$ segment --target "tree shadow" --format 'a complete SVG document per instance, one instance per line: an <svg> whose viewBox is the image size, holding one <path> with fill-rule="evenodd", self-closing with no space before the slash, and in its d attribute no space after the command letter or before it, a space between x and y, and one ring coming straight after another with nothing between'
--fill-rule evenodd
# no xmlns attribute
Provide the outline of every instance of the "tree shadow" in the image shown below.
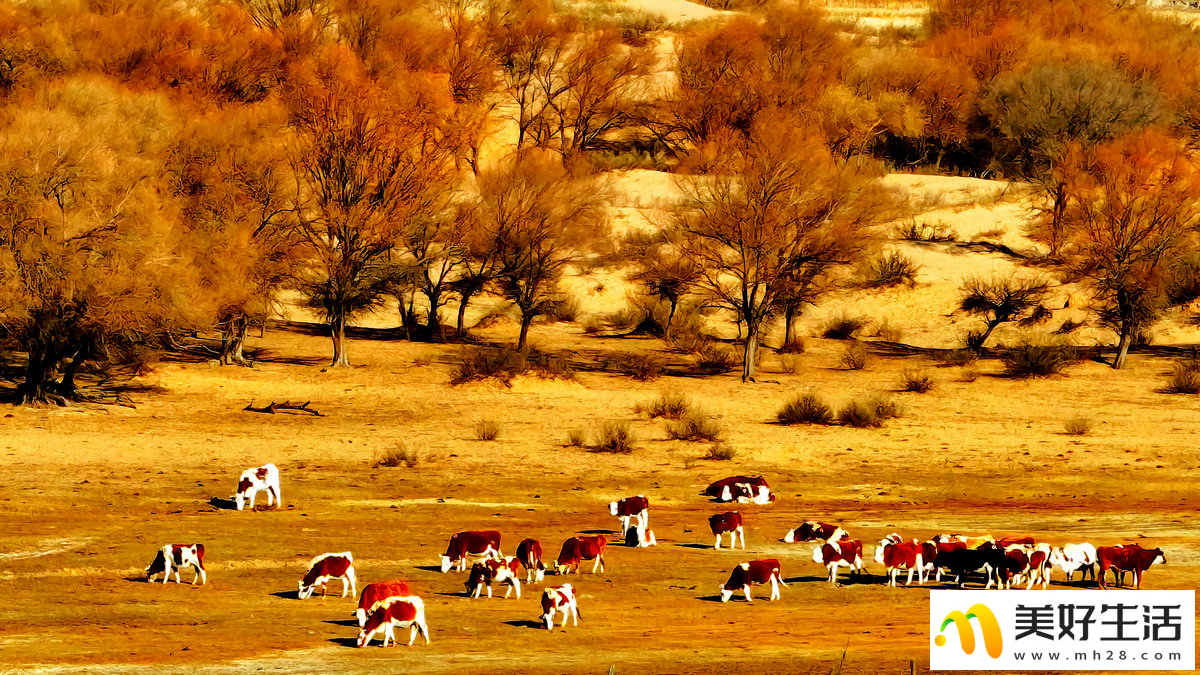
<svg viewBox="0 0 1200 675"><path fill-rule="evenodd" d="M470 593L458 592L437 592L436 595L447 597L460 598L470 598ZM486 593L480 597L483 598L487 598Z"/></svg>
<svg viewBox="0 0 1200 675"><path fill-rule="evenodd" d="M503 622L507 625L519 628L525 628L546 630L544 624L533 620L511 620Z"/></svg>
<svg viewBox="0 0 1200 675"><path fill-rule="evenodd" d="M230 498L210 497L209 504L221 510L236 510L236 501Z"/></svg>

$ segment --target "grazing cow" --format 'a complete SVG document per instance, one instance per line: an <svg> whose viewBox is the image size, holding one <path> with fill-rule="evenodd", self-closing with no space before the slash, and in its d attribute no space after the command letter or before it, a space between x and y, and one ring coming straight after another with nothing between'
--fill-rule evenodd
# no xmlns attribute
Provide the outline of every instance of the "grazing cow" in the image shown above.
<svg viewBox="0 0 1200 675"><path fill-rule="evenodd" d="M1132 571L1135 587L1140 590L1140 583L1146 570L1157 562L1166 565L1165 556L1161 548L1146 549L1134 544L1129 545L1109 547L1098 547L1096 551L1100 569L1098 579L1098 587L1106 590L1106 572L1112 567L1115 576L1118 571Z"/></svg>
<svg viewBox="0 0 1200 675"><path fill-rule="evenodd" d="M542 614L541 619L546 628L552 630L554 626L554 613L559 612L562 616L561 629L565 630L568 618L573 618L573 625L577 626L580 618L575 591L569 582L556 587L549 587L544 590L541 600Z"/></svg>
<svg viewBox="0 0 1200 675"><path fill-rule="evenodd" d="M709 522L711 531L716 538L714 548L719 550L722 535L726 533L730 534L730 549L735 548L740 534L743 551L745 547L743 519L739 511L732 511L709 516Z"/></svg>
<svg viewBox="0 0 1200 675"><path fill-rule="evenodd" d="M465 585L469 597L478 598L486 586L488 599L492 597L491 585L494 581L508 584L505 596L506 600L515 588L517 599L520 599L521 593L520 583L517 574L520 564L516 557L509 557L502 560L487 560L474 564L471 569L469 577Z"/></svg>
<svg viewBox="0 0 1200 675"><path fill-rule="evenodd" d="M542 559L543 552L539 541L531 538L526 538L519 543L516 553L516 557L527 571L527 585L535 580L540 583L544 580L545 568Z"/></svg>
<svg viewBox="0 0 1200 675"><path fill-rule="evenodd" d="M265 464L264 466L247 469L240 476L235 497L236 506L237 510L243 510L247 496L249 500L249 506L253 510L257 493L261 491L267 491L268 507L274 505L282 507L279 476L277 468L272 464Z"/></svg>
<svg viewBox="0 0 1200 675"><path fill-rule="evenodd" d="M829 583L836 584L838 569L841 565L845 565L849 568L851 577L863 571L863 564L862 559L863 545L861 540L842 540L834 542L827 542L822 546L814 547L812 559L816 562L825 565L829 572Z"/></svg>
<svg viewBox="0 0 1200 675"><path fill-rule="evenodd" d="M1097 554L1096 547L1089 543L1067 544L1054 548L1051 553L1050 561L1051 565L1058 565L1066 575L1067 581L1073 581L1073 574L1077 571L1081 571L1081 576L1085 581L1089 573L1094 581L1095 577L1095 566L1097 562Z"/></svg>
<svg viewBox="0 0 1200 675"><path fill-rule="evenodd" d="M964 578L967 573L982 570L988 580L987 587L991 586L993 573L1006 569L1008 565L1004 551L990 547L982 549L956 548L945 550L939 549L935 563L938 568L947 568L955 577L955 583L961 589L964 585Z"/></svg>
<svg viewBox="0 0 1200 675"><path fill-rule="evenodd" d="M653 530L647 530L644 526L636 525L628 528L625 532L625 545L629 547L647 547L656 546L657 542Z"/></svg>
<svg viewBox="0 0 1200 675"><path fill-rule="evenodd" d="M573 570L578 573L580 563L585 560L594 560L592 574L596 573L598 567L600 572L604 572L603 555L608 539L603 535L581 536L569 538L564 542L556 563L556 571L561 575L569 573Z"/></svg>
<svg viewBox="0 0 1200 675"><path fill-rule="evenodd" d="M502 557L500 550L501 534L497 531L462 531L451 536L445 553L440 558L440 568L443 573L450 571L452 567L457 567L457 571L464 571L469 558L473 562L483 559L498 559Z"/></svg>
<svg viewBox="0 0 1200 675"><path fill-rule="evenodd" d="M341 597L357 594L356 589L356 578L353 566L353 558L351 552L326 553L316 557L312 560L304 579L298 582L298 599L306 599L313 594L317 585L322 587L322 598L326 595L328 582L337 579L341 579L343 583L343 592Z"/></svg>
<svg viewBox="0 0 1200 675"><path fill-rule="evenodd" d="M968 549L977 549L986 545L995 544L995 540L989 533L981 536L971 536L956 534L940 534L932 538L933 543L942 543L961 542Z"/></svg>
<svg viewBox="0 0 1200 675"><path fill-rule="evenodd" d="M924 550L921 544L915 540L906 543L898 534L893 533L881 541L875 552L875 558L876 563L883 565L889 578L887 585L894 587L898 586L898 574L903 569L907 570L906 586L910 586L915 570L919 585L923 584L925 580L924 571Z"/></svg>
<svg viewBox="0 0 1200 675"><path fill-rule="evenodd" d="M412 647L418 630L423 636L427 646L430 641L429 632L425 617L423 600L415 595L389 598L374 606L359 633L357 643L358 648L366 647L380 627L384 629L383 647L395 642L394 627L411 629L408 645Z"/></svg>
<svg viewBox="0 0 1200 675"><path fill-rule="evenodd" d="M1032 547L1036 545L1035 539L1031 537L1026 536L1024 537L1006 537L995 541L995 545L997 548L1006 549L1012 546L1017 545L1028 547Z"/></svg>
<svg viewBox="0 0 1200 675"><path fill-rule="evenodd" d="M836 525L811 521L806 521L798 527L788 531L783 538L784 543L823 541L827 541L836 536L839 540L851 538L848 532Z"/></svg>
<svg viewBox="0 0 1200 675"><path fill-rule="evenodd" d="M761 476L733 476L712 483L700 494L711 497L720 502L732 502L766 504L775 501L775 496L771 492L767 481Z"/></svg>
<svg viewBox="0 0 1200 675"><path fill-rule="evenodd" d="M648 526L648 512L649 502L645 496L640 495L632 497L627 497L609 504L610 513L614 516L618 517L621 523L622 532L629 530L631 518L636 518L640 527L644 528Z"/></svg>
<svg viewBox="0 0 1200 675"><path fill-rule="evenodd" d="M166 584L173 572L177 583L180 583L179 571L181 567L191 566L195 573L192 585L198 580L206 586L206 572L204 566L205 549L203 544L182 545L168 544L158 550L151 564L145 569L148 583L155 574L163 573L162 583Z"/></svg>
<svg viewBox="0 0 1200 675"><path fill-rule="evenodd" d="M354 614L361 629L365 624L369 614L374 607L387 599L407 596L411 593L407 582L401 581L371 583L366 585L360 595L358 606Z"/></svg>
<svg viewBox="0 0 1200 675"><path fill-rule="evenodd" d="M738 589L742 590L748 603L752 602L751 591L751 585L770 583L772 588L769 600L773 601L780 597L779 585L787 585L782 581L780 564L777 559L764 559L741 563L732 570L729 579L720 588L721 602L727 602Z"/></svg>

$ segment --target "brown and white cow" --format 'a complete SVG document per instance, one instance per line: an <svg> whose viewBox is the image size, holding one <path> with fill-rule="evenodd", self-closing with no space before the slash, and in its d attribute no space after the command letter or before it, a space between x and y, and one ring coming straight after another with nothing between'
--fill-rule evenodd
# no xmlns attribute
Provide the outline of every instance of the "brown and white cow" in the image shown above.
<svg viewBox="0 0 1200 675"><path fill-rule="evenodd" d="M863 568L862 555L863 545L861 540L843 540L834 542L827 542L823 545L813 549L812 561L825 565L829 572L829 583L836 584L838 568L843 565L848 567L852 576L862 572Z"/></svg>
<svg viewBox="0 0 1200 675"><path fill-rule="evenodd" d="M743 551L745 547L743 519L739 511L732 511L709 516L710 529L715 537L715 549L720 550L721 536L727 532L730 536L730 549L735 548L740 534Z"/></svg>
<svg viewBox="0 0 1200 675"><path fill-rule="evenodd" d="M505 596L506 600L514 589L516 593L516 598L520 600L521 588L517 573L520 567L520 563L516 557L509 557L501 560L486 560L473 565L465 585L469 597L476 598L480 597L482 591L486 588L488 598L492 597L492 582L498 582L508 584Z"/></svg>
<svg viewBox="0 0 1200 675"><path fill-rule="evenodd" d="M542 616L542 622L548 630L552 630L555 622L554 617L555 613L561 613L562 617L561 629L565 630L568 618L573 619L573 625L577 626L580 618L576 594L571 584L567 583L559 586L546 588L541 598Z"/></svg>
<svg viewBox="0 0 1200 675"><path fill-rule="evenodd" d="M181 567L191 566L195 573L192 585L196 584L197 580L206 585L206 571L204 567L204 560L205 550L203 544L180 545L176 544L168 544L158 550L152 562L146 569L147 581L151 581L152 577L159 573L163 574L162 583L166 584L173 572L176 583L180 583L179 571Z"/></svg>
<svg viewBox="0 0 1200 675"><path fill-rule="evenodd" d="M556 563L556 572L561 575L569 573L573 570L577 573L581 562L585 560L594 560L592 573L596 573L598 567L600 572L604 572L603 555L608 539L603 535L571 537L564 542Z"/></svg>
<svg viewBox="0 0 1200 675"><path fill-rule="evenodd" d="M827 541L835 537L839 539L850 539L848 532L837 525L812 521L806 521L799 526L788 531L782 540L786 543L821 541Z"/></svg>
<svg viewBox="0 0 1200 675"><path fill-rule="evenodd" d="M1032 589L1033 585L1040 582L1044 590L1050 583L1051 557L1052 548L1047 544L1014 544L1003 548L1009 561L1007 566L1010 576L1007 587L1011 588L1012 584L1021 584L1028 577L1026 590ZM1001 582L1000 589L1006 588L1002 579L998 578Z"/></svg>
<svg viewBox="0 0 1200 675"><path fill-rule="evenodd" d="M935 544L944 543L960 542L968 549L974 550L987 545L995 545L995 539L989 534L978 536L972 536L957 534L940 534L935 536L932 540Z"/></svg>
<svg viewBox="0 0 1200 675"><path fill-rule="evenodd" d="M411 595L408 583L404 581L370 583L363 587L359 600L358 607L354 613L360 627L364 627L370 611L377 605L391 598L405 597Z"/></svg>
<svg viewBox="0 0 1200 675"><path fill-rule="evenodd" d="M1115 576L1118 571L1132 571L1134 579L1135 587L1140 589L1140 583L1146 570L1156 563L1166 564L1164 553L1161 548L1146 549L1136 544L1127 544L1122 546L1106 547L1100 547L1096 549L1099 566L1098 587L1106 590L1106 573L1112 567Z"/></svg>
<svg viewBox="0 0 1200 675"><path fill-rule="evenodd" d="M779 585L787 585L782 581L780 562L776 559L764 559L740 563L731 571L729 579L720 588L721 602L727 602L738 589L742 590L748 603L752 602L751 585L771 583L771 593L768 599L772 601L780 597Z"/></svg>
<svg viewBox="0 0 1200 675"><path fill-rule="evenodd" d="M641 495L621 499L609 504L610 513L614 516L618 517L621 523L621 531L626 532L630 527L630 520L636 518L640 527L644 529L648 526L648 511L649 503L647 498Z"/></svg>
<svg viewBox="0 0 1200 675"><path fill-rule="evenodd" d="M543 553L540 541L530 538L526 538L519 543L516 552L516 557L527 571L527 585L535 580L540 583L544 580L545 568L542 558Z"/></svg>
<svg viewBox="0 0 1200 675"><path fill-rule="evenodd" d="M775 495L771 492L767 481L761 476L735 476L723 479L710 484L702 494L708 496L720 502L731 502L765 504L775 501Z"/></svg>
<svg viewBox="0 0 1200 675"><path fill-rule="evenodd" d="M237 510L243 510L247 497L249 501L249 506L253 510L257 493L266 490L268 499L267 507L274 505L278 508L282 506L281 499L279 473L274 464L266 464L262 466L246 469L240 476L235 497L236 506Z"/></svg>
<svg viewBox="0 0 1200 675"><path fill-rule="evenodd" d="M906 542L898 534L893 533L881 541L875 552L875 562L884 566L888 579L887 586L898 587L898 574L903 570L907 570L906 586L911 585L914 572L916 572L919 586L925 582L924 569L924 550L921 544L915 540Z"/></svg>
<svg viewBox="0 0 1200 675"><path fill-rule="evenodd" d="M1068 581L1073 581L1073 574L1077 571L1081 571L1081 576L1085 581L1089 573L1094 581L1096 575L1095 568L1097 561L1097 548L1089 543L1072 544L1074 543L1052 549L1050 561L1052 565L1058 565L1064 572Z"/></svg>
<svg viewBox="0 0 1200 675"><path fill-rule="evenodd" d="M471 562L489 559L500 559L502 555L500 550L501 534L497 531L463 531L454 534L450 537L446 551L440 558L440 568L443 573L450 571L452 567L457 567L457 571L465 570L469 558Z"/></svg>
<svg viewBox="0 0 1200 675"><path fill-rule="evenodd" d="M625 545L628 547L635 547L642 548L656 546L657 542L654 532L640 525L633 525L625 531Z"/></svg>
<svg viewBox="0 0 1200 675"><path fill-rule="evenodd" d="M417 632L423 635L427 646L430 641L429 632L425 617L423 600L415 595L389 598L373 607L358 635L357 646L361 648L366 647L379 629L383 628L385 633L383 643L384 648L395 642L394 628L410 628L409 646L413 645Z"/></svg>
<svg viewBox="0 0 1200 675"><path fill-rule="evenodd" d="M353 557L350 552L326 553L314 558L310 563L309 568L303 580L298 582L298 599L306 599L313 594L317 586L322 587L322 598L327 592L327 584L333 580L340 579L343 584L342 596L357 594L356 587L356 578L353 566Z"/></svg>
<svg viewBox="0 0 1200 675"><path fill-rule="evenodd" d="M1012 537L1006 537L996 540L995 544L997 548L1006 549L1011 546L1018 545L1026 547L1032 547L1036 545L1036 541L1033 537L1025 536L1016 536Z"/></svg>

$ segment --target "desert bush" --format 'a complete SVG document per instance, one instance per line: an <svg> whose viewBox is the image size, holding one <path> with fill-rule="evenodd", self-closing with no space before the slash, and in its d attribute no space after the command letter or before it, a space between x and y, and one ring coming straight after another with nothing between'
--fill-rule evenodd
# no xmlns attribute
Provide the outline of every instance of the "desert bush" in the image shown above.
<svg viewBox="0 0 1200 675"><path fill-rule="evenodd" d="M1091 419L1084 417L1076 417L1064 421L1064 430L1066 434L1073 436L1082 436L1087 434L1090 430L1092 426Z"/></svg>
<svg viewBox="0 0 1200 675"><path fill-rule="evenodd" d="M794 354L781 354L779 357L780 369L784 372L794 374L799 370L801 362L799 357Z"/></svg>
<svg viewBox="0 0 1200 675"><path fill-rule="evenodd" d="M867 402L859 401L851 401L838 412L838 421L844 425L859 428L880 427L883 421L875 407Z"/></svg>
<svg viewBox="0 0 1200 675"><path fill-rule="evenodd" d="M923 371L913 370L905 370L901 375L900 390L905 392L926 393L930 391L934 386L934 381L928 374Z"/></svg>
<svg viewBox="0 0 1200 675"><path fill-rule="evenodd" d="M513 379L519 375L526 374L549 379L575 379L575 373L561 354L553 353L544 353L532 348L525 351L507 348L481 348L463 357L452 372L451 385L457 385L473 381L494 379L510 387Z"/></svg>
<svg viewBox="0 0 1200 675"><path fill-rule="evenodd" d="M710 374L720 374L729 372L737 368L739 364L737 358L732 349L709 341L703 344L699 349L696 355L696 367L700 372Z"/></svg>
<svg viewBox="0 0 1200 675"><path fill-rule="evenodd" d="M831 319L827 322L822 334L825 339L844 340L853 339L860 330L865 326L866 322L862 319L858 317L851 317L844 314L839 317Z"/></svg>
<svg viewBox="0 0 1200 675"><path fill-rule="evenodd" d="M671 419L681 419L691 410L691 401L677 390L669 389L660 393L658 397L654 399L645 406L645 411L650 419L660 418Z"/></svg>
<svg viewBox="0 0 1200 675"><path fill-rule="evenodd" d="M778 348L778 354L803 354L806 350L806 345L804 339L798 336L794 336Z"/></svg>
<svg viewBox="0 0 1200 675"><path fill-rule="evenodd" d="M957 234L953 228L943 223L919 223L915 219L911 219L898 228L898 236L904 240L918 242L950 242L956 238Z"/></svg>
<svg viewBox="0 0 1200 675"><path fill-rule="evenodd" d="M1064 368L1077 359L1076 351L1071 346L1052 344L1036 344L1026 342L1005 351L1001 358L1005 366L1005 374L1015 378L1042 377L1061 373Z"/></svg>
<svg viewBox="0 0 1200 675"><path fill-rule="evenodd" d="M627 307L619 311L608 315L603 319L612 329L623 332L631 331L640 324L646 318L646 314L635 308Z"/></svg>
<svg viewBox="0 0 1200 675"><path fill-rule="evenodd" d="M867 399L867 405L873 407L876 413L882 420L899 418L903 416L904 410L903 404L894 398L888 396L876 395Z"/></svg>
<svg viewBox="0 0 1200 675"><path fill-rule="evenodd" d="M1195 394L1200 393L1200 362L1192 359L1180 359L1174 366L1171 374L1168 379L1167 388L1168 393L1185 394Z"/></svg>
<svg viewBox="0 0 1200 675"><path fill-rule="evenodd" d="M958 378L960 382L971 383L976 381L979 376L978 370L972 367L964 367L960 373L959 378Z"/></svg>
<svg viewBox="0 0 1200 675"><path fill-rule="evenodd" d="M669 425L667 431L669 438L676 440L693 441L710 441L715 442L720 440L722 433L722 426L713 416L701 410L694 410L682 418L678 423Z"/></svg>
<svg viewBox="0 0 1200 675"><path fill-rule="evenodd" d="M1070 334L1085 325L1085 322L1081 321L1075 321L1069 318L1063 321L1059 328L1055 330L1055 334L1060 335Z"/></svg>
<svg viewBox="0 0 1200 675"><path fill-rule="evenodd" d="M409 468L415 468L419 463L419 457L418 453L415 449L409 448L405 443L398 443L397 445L378 454L373 465L375 468L386 467L397 467L403 465Z"/></svg>
<svg viewBox="0 0 1200 675"><path fill-rule="evenodd" d="M970 349L956 349L942 353L941 360L942 365L951 367L966 366L973 364L978 360L978 354L974 351Z"/></svg>
<svg viewBox="0 0 1200 675"><path fill-rule="evenodd" d="M813 393L804 393L789 399L777 413L776 418L777 422L784 425L803 424L828 424L833 419L832 411L828 404L817 395Z"/></svg>
<svg viewBox="0 0 1200 675"><path fill-rule="evenodd" d="M904 284L912 285L920 268L911 258L898 251L890 251L868 262L861 285L868 288L886 288Z"/></svg>
<svg viewBox="0 0 1200 675"><path fill-rule="evenodd" d="M590 316L582 322L582 327L585 334L590 335L596 335L604 331L606 327L604 321L595 316Z"/></svg>
<svg viewBox="0 0 1200 675"><path fill-rule="evenodd" d="M891 323L887 318L878 323L878 327L876 330L876 336L887 342L899 343L903 340L905 333L904 329Z"/></svg>
<svg viewBox="0 0 1200 675"><path fill-rule="evenodd" d="M663 360L655 354L636 354L626 364L628 376L637 381L654 381L660 378L663 370L664 364Z"/></svg>
<svg viewBox="0 0 1200 675"><path fill-rule="evenodd" d="M544 315L547 320L558 322L574 322L579 314L581 305L579 298L574 295L565 294L555 298L548 304Z"/></svg>
<svg viewBox="0 0 1200 675"><path fill-rule="evenodd" d="M596 443L593 448L596 452L622 454L629 454L635 449L636 437L632 431L629 424L624 422L610 422L603 425L598 431Z"/></svg>
<svg viewBox="0 0 1200 675"><path fill-rule="evenodd" d="M728 461L733 459L736 455L736 451L733 447L721 442L714 442L708 448L706 454L702 456L702 459L717 461Z"/></svg>
<svg viewBox="0 0 1200 675"><path fill-rule="evenodd" d="M567 432L567 445L570 447L583 447L586 443L586 432L581 429L572 429Z"/></svg>
<svg viewBox="0 0 1200 675"><path fill-rule="evenodd" d="M498 436L501 429L499 423L493 420L482 419L475 422L474 427L474 431L476 439L482 441L494 441Z"/></svg>
<svg viewBox="0 0 1200 675"><path fill-rule="evenodd" d="M840 359L840 363L843 369L850 370L861 370L865 367L867 359L867 350L863 345L856 343L847 346Z"/></svg>

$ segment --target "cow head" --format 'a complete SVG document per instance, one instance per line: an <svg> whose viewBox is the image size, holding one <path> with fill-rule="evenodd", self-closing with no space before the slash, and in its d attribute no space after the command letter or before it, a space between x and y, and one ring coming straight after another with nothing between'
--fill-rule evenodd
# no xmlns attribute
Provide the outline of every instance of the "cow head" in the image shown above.
<svg viewBox="0 0 1200 675"><path fill-rule="evenodd" d="M618 511L619 503L615 501L614 502L610 502L609 506L610 512L612 516L618 516Z"/></svg>
<svg viewBox="0 0 1200 675"><path fill-rule="evenodd" d="M795 529L789 529L783 538L782 541L786 543L794 543L796 540L796 533Z"/></svg>
<svg viewBox="0 0 1200 675"><path fill-rule="evenodd" d="M723 585L719 587L720 595L721 602L726 603L732 597L733 591L726 588Z"/></svg>
<svg viewBox="0 0 1200 675"><path fill-rule="evenodd" d="M1151 565L1158 563L1164 565L1166 565L1165 555L1161 548L1150 549L1150 552L1155 553L1155 557L1151 560Z"/></svg>
<svg viewBox="0 0 1200 675"><path fill-rule="evenodd" d="M825 564L823 552L823 547L818 546L814 547L812 557L813 562L821 564Z"/></svg>
<svg viewBox="0 0 1200 675"><path fill-rule="evenodd" d="M543 563L539 560L537 564L537 568L534 574L534 578L537 583L541 583L544 581L545 573L546 569Z"/></svg>
<svg viewBox="0 0 1200 675"><path fill-rule="evenodd" d="M302 600L311 597L315 590L316 585L315 584L307 586L304 584L303 580L298 581L298 598Z"/></svg>
<svg viewBox="0 0 1200 675"><path fill-rule="evenodd" d="M454 563L449 556L443 555L440 558L440 570L442 573L446 573L450 570Z"/></svg>

